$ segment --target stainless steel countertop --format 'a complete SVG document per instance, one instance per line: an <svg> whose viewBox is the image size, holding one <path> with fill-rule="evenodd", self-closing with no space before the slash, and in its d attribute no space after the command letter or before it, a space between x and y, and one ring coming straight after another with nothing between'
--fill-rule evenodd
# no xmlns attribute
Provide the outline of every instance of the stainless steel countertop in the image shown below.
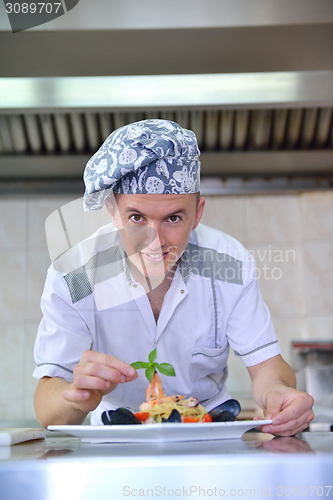
<svg viewBox="0 0 333 500"><path fill-rule="evenodd" d="M319 432L302 433L298 437L284 438L275 438L271 435L257 432L248 432L240 439L179 443L137 444L85 444L73 437L50 435L45 440L28 442L0 449L0 500L30 500L60 500L114 499L137 496L148 498L168 498L179 497L201 498L205 496L219 497L227 496L261 498L268 496L274 497L299 496L303 498L333 497L333 466L333 433Z"/></svg>

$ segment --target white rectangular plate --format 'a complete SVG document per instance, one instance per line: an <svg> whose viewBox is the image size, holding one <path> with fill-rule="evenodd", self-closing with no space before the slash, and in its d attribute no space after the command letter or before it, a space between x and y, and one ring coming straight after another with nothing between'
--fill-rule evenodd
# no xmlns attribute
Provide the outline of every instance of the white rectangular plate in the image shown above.
<svg viewBox="0 0 333 500"><path fill-rule="evenodd" d="M169 442L178 442L212 440L230 439L241 438L246 431L261 425L270 424L272 420L253 421L218 422L208 423L162 423L135 425L94 426L86 425L56 425L48 426L48 430L53 431L59 431L80 438L82 442L97 443L146 443Z"/></svg>

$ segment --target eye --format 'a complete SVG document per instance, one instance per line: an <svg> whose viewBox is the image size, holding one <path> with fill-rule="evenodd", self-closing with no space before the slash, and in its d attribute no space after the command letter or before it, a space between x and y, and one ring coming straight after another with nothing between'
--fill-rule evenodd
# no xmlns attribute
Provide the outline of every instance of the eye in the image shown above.
<svg viewBox="0 0 333 500"><path fill-rule="evenodd" d="M132 221L137 222L141 222L142 220L142 216L138 214L133 214L130 218Z"/></svg>
<svg viewBox="0 0 333 500"><path fill-rule="evenodd" d="M181 218L177 215L171 215L169 218L170 221L173 222L178 222L180 219Z"/></svg>

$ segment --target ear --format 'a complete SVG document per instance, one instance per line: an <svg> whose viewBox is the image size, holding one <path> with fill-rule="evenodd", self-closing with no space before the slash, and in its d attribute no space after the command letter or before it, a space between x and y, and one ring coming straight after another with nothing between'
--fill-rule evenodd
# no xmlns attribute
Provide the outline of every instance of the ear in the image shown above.
<svg viewBox="0 0 333 500"><path fill-rule="evenodd" d="M204 209L205 203L205 198L203 197L202 196L199 200L196 210L196 212L195 221L191 230L196 229L202 217Z"/></svg>
<svg viewBox="0 0 333 500"><path fill-rule="evenodd" d="M106 198L105 203L107 211L110 217L113 224L115 225L115 209L113 204L109 198Z"/></svg>
<svg viewBox="0 0 333 500"><path fill-rule="evenodd" d="M116 201L116 197L112 197L112 199L111 200L109 196L105 201L106 208L107 210L111 220L116 229L124 229L122 220L119 211L118 206Z"/></svg>

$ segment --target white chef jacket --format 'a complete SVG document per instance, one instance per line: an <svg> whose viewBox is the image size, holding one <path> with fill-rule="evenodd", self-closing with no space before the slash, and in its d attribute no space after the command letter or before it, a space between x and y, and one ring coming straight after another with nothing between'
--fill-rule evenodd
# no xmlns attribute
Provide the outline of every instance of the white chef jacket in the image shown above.
<svg viewBox="0 0 333 500"><path fill-rule="evenodd" d="M250 253L235 239L219 231L200 224L191 234L187 247L181 258L170 287L165 296L157 323L142 285L134 280L128 268L117 230L109 224L65 254L49 268L41 303L43 315L39 328L34 350L36 365L33 375L37 378L58 376L72 383L73 369L86 349L108 353L130 364L136 361L148 361L148 354L157 347L157 362L173 364L177 377L161 376L166 395L179 394L196 397L209 410L229 398L225 385L229 345L247 366L252 366L281 353L271 319L269 311L263 300L259 290L254 259ZM136 410L144 400L148 383L143 370L138 370L139 377L133 382L118 385L114 391L104 397L100 405L92 414L91 424L101 424L101 412L121 406Z"/></svg>

